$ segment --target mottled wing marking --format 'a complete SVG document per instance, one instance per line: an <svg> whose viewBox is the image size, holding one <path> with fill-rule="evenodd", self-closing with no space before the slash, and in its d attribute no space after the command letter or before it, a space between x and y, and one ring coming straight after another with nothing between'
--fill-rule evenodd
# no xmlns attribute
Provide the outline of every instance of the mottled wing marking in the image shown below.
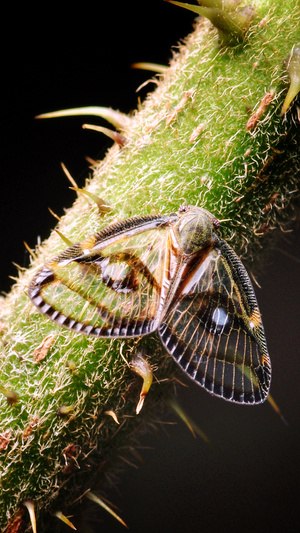
<svg viewBox="0 0 300 533"><path fill-rule="evenodd" d="M96 336L123 337L147 334L157 328L156 319L157 310L159 305L164 264L165 246L164 247L166 229L161 227L126 237L116 238L106 246L96 240L93 249L83 248L83 243L75 245L44 266L36 275L29 288L30 297L41 312L59 324L79 332Z"/></svg>
<svg viewBox="0 0 300 533"><path fill-rule="evenodd" d="M42 267L33 278L28 290L29 297L41 312L60 325L78 332L99 337L126 337L146 335L157 330L163 345L189 376L212 393L225 399L241 403L260 403L267 397L271 378L271 367L260 314L253 288L248 275L240 260L228 244L219 237L215 218L205 210L192 206L183 206L178 212L170 215L135 217L109 226L93 236L69 248Z"/></svg>
<svg viewBox="0 0 300 533"><path fill-rule="evenodd" d="M213 249L206 258L190 272L191 281L186 281L180 294L180 286L176 298L159 329L159 334L163 343L168 351L185 371L197 382L211 392L226 399L242 403L258 403L264 400L268 392L270 381L270 364L261 323L258 319L259 313L253 289L245 269L232 250L228 247L238 262L239 271L235 270L226 257L217 249ZM245 292L240 278L245 275L249 284ZM255 315L256 321L252 321Z"/></svg>

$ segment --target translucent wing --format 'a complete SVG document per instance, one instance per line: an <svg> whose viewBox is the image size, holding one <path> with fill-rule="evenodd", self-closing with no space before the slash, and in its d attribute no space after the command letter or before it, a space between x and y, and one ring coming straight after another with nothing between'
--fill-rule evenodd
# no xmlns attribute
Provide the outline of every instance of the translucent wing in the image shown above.
<svg viewBox="0 0 300 533"><path fill-rule="evenodd" d="M234 252L225 242L220 240L220 247L214 249L191 270L188 277L181 285L159 329L159 334L164 345L185 372L201 385L214 394L229 400L242 403L261 403L266 397L270 386L271 368L261 319L256 299L250 280L244 267Z"/></svg>
<svg viewBox="0 0 300 533"><path fill-rule="evenodd" d="M37 272L29 287L29 296L40 311L59 324L78 332L96 336L123 337L147 334L158 327L156 317L160 299L165 251L166 234L167 230L166 223L169 217L141 217L130 219L123 223L110 226L95 236L71 247L48 263Z"/></svg>

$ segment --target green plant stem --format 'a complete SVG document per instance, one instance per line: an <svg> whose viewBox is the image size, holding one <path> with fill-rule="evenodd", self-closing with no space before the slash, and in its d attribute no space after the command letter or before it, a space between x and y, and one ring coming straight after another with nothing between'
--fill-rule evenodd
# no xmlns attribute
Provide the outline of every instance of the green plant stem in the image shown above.
<svg viewBox="0 0 300 533"><path fill-rule="evenodd" d="M274 1L256 0L254 20L243 44L233 48L219 48L217 34L210 23L202 19L176 55L154 93L149 96L139 111L133 114L122 132L127 141L123 148L114 145L100 164L95 167L93 178L86 188L113 206L113 211L100 219L97 208L81 195L58 225L58 230L73 242L77 242L114 220L140 214L172 213L184 203L204 206L221 220L221 233L250 266L272 239L288 226L294 217L300 171L299 154L299 122L296 105L282 117L280 113L288 85L288 77L282 64L298 41L300 26L300 4L295 0L274 5ZM35 502L36 512L58 509L64 512L67 504L97 480L100 487L113 474L121 456L133 447L139 434L154 423L158 408L171 393L176 366L162 350L155 335L142 340L118 341L93 340L61 329L38 313L27 298L26 289L36 267L66 247L54 231L47 241L37 249L31 268L22 274L9 296L1 302L1 327L2 333L0 383L1 388L0 457L0 529L4 530L17 516L20 520L19 532L23 530L23 499L30 498ZM134 414L140 391L131 387L136 378L125 363L140 349L141 343L156 370L156 377L140 414ZM34 360L34 351L50 334L52 342L39 363ZM15 401L8 401L5 391L16 392ZM117 414L119 426L107 412L111 410ZM69 406L68 414L61 416L61 406Z"/></svg>

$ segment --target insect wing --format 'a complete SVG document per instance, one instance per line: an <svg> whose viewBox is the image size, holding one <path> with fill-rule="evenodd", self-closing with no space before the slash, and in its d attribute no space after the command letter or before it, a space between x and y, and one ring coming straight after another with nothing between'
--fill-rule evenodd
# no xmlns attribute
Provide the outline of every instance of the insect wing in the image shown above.
<svg viewBox="0 0 300 533"><path fill-rule="evenodd" d="M164 258L164 245L167 229L163 224L151 228L141 220L135 222L136 226L129 231L120 232L120 225L116 226L115 236L114 229L90 239L94 244L87 249L88 239L71 247L48 263L38 271L29 288L29 296L42 313L61 325L78 332L101 337L126 337L147 334L157 328L156 315L160 300Z"/></svg>
<svg viewBox="0 0 300 533"><path fill-rule="evenodd" d="M208 391L225 399L241 403L261 403L267 396L270 384L271 370L263 328L254 292L246 270L232 249L222 240L222 251L217 248L211 250L206 257L194 267L185 281L165 317L159 329L159 334L164 345L185 372Z"/></svg>

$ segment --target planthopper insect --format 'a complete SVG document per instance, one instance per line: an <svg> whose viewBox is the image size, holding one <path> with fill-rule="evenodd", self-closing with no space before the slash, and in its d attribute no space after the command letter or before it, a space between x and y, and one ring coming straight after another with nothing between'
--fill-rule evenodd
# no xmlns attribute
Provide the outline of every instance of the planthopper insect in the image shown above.
<svg viewBox="0 0 300 533"><path fill-rule="evenodd" d="M182 206L177 213L158 216L140 216L110 225L96 234L71 247L48 262L37 272L30 284L28 294L39 311L58 324L82 334L113 338L138 337L156 332L166 350L192 379L213 394L234 402L252 404L264 402L268 394L271 378L271 367L260 312L250 279L242 263L230 246L218 235L219 222L212 214L200 207Z"/></svg>

